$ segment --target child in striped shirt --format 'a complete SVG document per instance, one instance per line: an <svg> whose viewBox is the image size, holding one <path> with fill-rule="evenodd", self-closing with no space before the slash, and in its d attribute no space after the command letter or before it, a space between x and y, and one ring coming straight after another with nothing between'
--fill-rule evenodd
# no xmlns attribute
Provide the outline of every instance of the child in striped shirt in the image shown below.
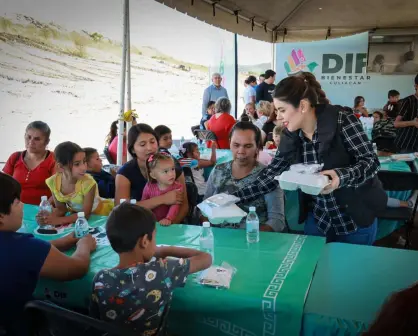
<svg viewBox="0 0 418 336"><path fill-rule="evenodd" d="M160 196L168 192L175 190L183 191L183 185L177 182L176 181L176 177L175 164L173 158L169 155L163 152L162 152L149 156L147 161L148 181L143 191L142 200L145 200ZM173 205L160 205L152 210L157 220L162 225L167 226L172 224L180 209L180 204L175 204Z"/></svg>

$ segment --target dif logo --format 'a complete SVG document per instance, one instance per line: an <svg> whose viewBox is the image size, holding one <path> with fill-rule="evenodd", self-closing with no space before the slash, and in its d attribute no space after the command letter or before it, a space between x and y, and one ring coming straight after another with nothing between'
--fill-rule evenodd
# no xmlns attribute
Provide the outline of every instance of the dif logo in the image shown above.
<svg viewBox="0 0 418 336"><path fill-rule="evenodd" d="M347 53L344 58L338 54L323 54L322 63L322 74L336 74L342 72L342 71L346 74L364 74L364 69L367 65L367 53Z"/></svg>

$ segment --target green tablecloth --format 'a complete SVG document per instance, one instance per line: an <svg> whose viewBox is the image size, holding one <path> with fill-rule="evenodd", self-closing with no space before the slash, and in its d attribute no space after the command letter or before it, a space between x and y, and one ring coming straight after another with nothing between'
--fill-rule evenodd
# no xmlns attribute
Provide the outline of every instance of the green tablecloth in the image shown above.
<svg viewBox="0 0 418 336"><path fill-rule="evenodd" d="M314 336L359 335L366 330L375 317L386 298L393 292L408 287L418 280L418 270L416 263L418 256L418 252L414 251L393 249L345 244L334 243L325 245L315 273L304 310L302 336Z"/></svg>
<svg viewBox="0 0 418 336"><path fill-rule="evenodd" d="M229 290L220 290L199 286L190 276L186 288L175 291L169 322L172 330L182 335L217 335L221 332L232 335L298 335L300 331L304 302L318 258L325 243L323 238L261 232L259 244L247 244L244 230L213 229L215 240L215 264L220 264L224 261L238 269ZM118 257L109 246L100 246L93 255L89 272L82 280L62 283L41 279L38 284L35 296L41 298L48 298L64 306L87 307L94 274L104 268L114 267L118 261ZM157 243L198 248L201 228L196 226L175 225L168 227L157 227ZM38 208L31 206L24 206L24 225L31 232L37 227L33 219ZM89 222L92 227L105 225L106 217L92 216Z"/></svg>

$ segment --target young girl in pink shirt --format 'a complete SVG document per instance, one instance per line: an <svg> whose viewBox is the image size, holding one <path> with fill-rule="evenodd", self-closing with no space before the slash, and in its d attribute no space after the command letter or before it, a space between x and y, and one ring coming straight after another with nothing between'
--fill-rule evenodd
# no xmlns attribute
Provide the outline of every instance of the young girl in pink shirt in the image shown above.
<svg viewBox="0 0 418 336"><path fill-rule="evenodd" d="M161 153L154 154L149 157L147 161L148 181L143 191L142 200L145 200L160 196L168 192L175 190L183 191L183 185L177 182L176 181L175 163L172 157L166 153L160 152ZM173 221L180 209L180 205L176 204L171 206L165 205L161 205L152 210L160 224L166 226L173 224Z"/></svg>

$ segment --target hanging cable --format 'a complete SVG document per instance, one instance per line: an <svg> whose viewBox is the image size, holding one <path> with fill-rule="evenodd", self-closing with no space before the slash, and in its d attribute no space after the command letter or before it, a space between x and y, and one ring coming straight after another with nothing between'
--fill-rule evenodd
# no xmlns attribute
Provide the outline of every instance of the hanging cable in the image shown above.
<svg viewBox="0 0 418 336"><path fill-rule="evenodd" d="M216 15L216 6L220 1L221 0L216 0L212 2L213 14L214 18Z"/></svg>
<svg viewBox="0 0 418 336"><path fill-rule="evenodd" d="M191 0L191 6L195 5L194 4L194 0Z"/></svg>
<svg viewBox="0 0 418 336"><path fill-rule="evenodd" d="M250 18L251 22L251 30L254 31L254 26L255 24L254 23L255 17L251 17L253 18Z"/></svg>
<svg viewBox="0 0 418 336"><path fill-rule="evenodd" d="M236 17L236 22L238 25L239 21L239 14L240 10L236 10L235 9L234 14Z"/></svg>
<svg viewBox="0 0 418 336"><path fill-rule="evenodd" d="M267 22L263 22L265 23L262 23L262 25L266 33L267 33Z"/></svg>
<svg viewBox="0 0 418 336"><path fill-rule="evenodd" d="M327 34L325 40L327 40L330 36L331 38L331 27L329 27L327 31Z"/></svg>
<svg viewBox="0 0 418 336"><path fill-rule="evenodd" d="M282 41L284 44L285 40L287 33L287 28L284 28L283 35L283 41Z"/></svg>

